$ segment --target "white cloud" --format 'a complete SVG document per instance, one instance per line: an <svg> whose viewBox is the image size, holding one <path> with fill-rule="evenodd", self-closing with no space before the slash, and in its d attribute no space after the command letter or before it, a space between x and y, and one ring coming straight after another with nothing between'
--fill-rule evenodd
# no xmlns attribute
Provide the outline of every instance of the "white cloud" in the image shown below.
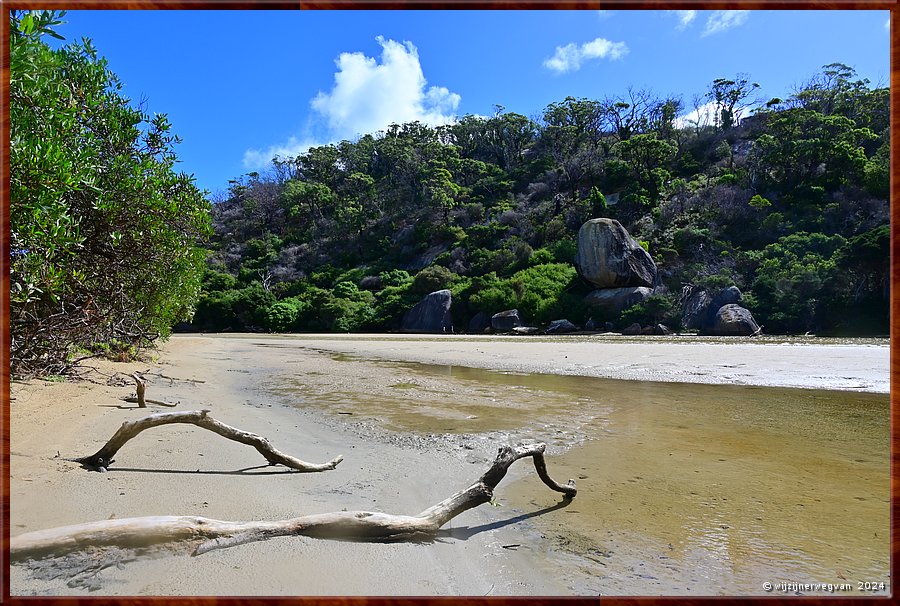
<svg viewBox="0 0 900 606"><path fill-rule="evenodd" d="M890 15L885 22L884 25L885 30L890 31Z"/></svg>
<svg viewBox="0 0 900 606"><path fill-rule="evenodd" d="M701 106L693 111L679 117L674 120L674 126L677 128L686 128L690 127L711 125L715 123L716 111L716 103L712 101Z"/></svg>
<svg viewBox="0 0 900 606"><path fill-rule="evenodd" d="M608 18L612 16L613 11L609 10L597 10L595 11L599 19L603 20Z"/></svg>
<svg viewBox="0 0 900 606"><path fill-rule="evenodd" d="M401 43L378 36L377 40L382 48L381 63L361 53L342 53L335 62L339 71L335 72L334 86L329 93L319 92L311 102L312 108L326 120L330 134L339 140L384 129L392 123L403 123L417 120L434 126L453 122L461 97L444 87L431 87L426 90L426 82L415 45L408 41Z"/></svg>
<svg viewBox="0 0 900 606"><path fill-rule="evenodd" d="M682 30L684 29L693 22L697 15L697 10L669 10L668 12L676 15L679 22L677 29Z"/></svg>
<svg viewBox="0 0 900 606"><path fill-rule="evenodd" d="M300 140L295 137L290 137L286 143L279 145L274 145L269 147L265 150L249 149L245 151L242 162L244 167L249 170L257 170L262 169L269 165L273 158L292 158L307 152L310 148L322 144L310 139L304 139Z"/></svg>
<svg viewBox="0 0 900 606"><path fill-rule="evenodd" d="M746 10L720 10L712 12L707 21L703 36L720 33L741 25L748 19L750 11Z"/></svg>
<svg viewBox="0 0 900 606"><path fill-rule="evenodd" d="M612 42L603 38L598 38L590 42L579 45L572 43L557 48L553 57L546 59L542 65L558 73L578 70L584 61L592 59L607 59L614 60L619 59L628 53L629 49L624 42Z"/></svg>
<svg viewBox="0 0 900 606"><path fill-rule="evenodd" d="M376 38L382 49L381 62L360 53L341 53L335 63L337 68L332 89L327 93L320 91L310 102L311 107L324 123L325 137L291 137L284 143L270 146L264 150L248 148L243 155L243 166L247 169L261 169L268 165L274 157L294 157L306 152L311 147L345 139L352 139L363 134L372 134L387 127L392 123L419 121L435 126L452 122L461 97L445 87L432 86L426 89L426 82L416 48L410 41L401 43L380 37Z"/></svg>

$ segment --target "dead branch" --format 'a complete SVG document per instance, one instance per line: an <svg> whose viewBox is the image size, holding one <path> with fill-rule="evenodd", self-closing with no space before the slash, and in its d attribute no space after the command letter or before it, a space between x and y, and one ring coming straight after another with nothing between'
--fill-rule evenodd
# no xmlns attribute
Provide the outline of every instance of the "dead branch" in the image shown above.
<svg viewBox="0 0 900 606"><path fill-rule="evenodd" d="M100 521L27 533L10 538L10 556L13 561L62 555L92 547L114 546L131 547L180 541L195 543L193 555L274 537L292 535L339 539L372 540L404 540L434 536L440 527L464 511L490 501L497 484L502 480L511 464L521 458L532 457L538 474L548 487L564 494L567 501L576 495L575 480L561 486L547 474L543 456L545 443L515 446L502 446L489 469L471 485L415 516L398 515L360 511L346 511L309 515L281 521L229 522L194 516L156 516Z"/></svg>
<svg viewBox="0 0 900 606"><path fill-rule="evenodd" d="M146 429L166 424L181 423L193 424L229 439L252 446L272 465L280 464L292 469L303 472L315 472L333 469L343 460L343 455L321 464L308 463L285 454L272 447L267 439L256 434L241 430L222 423L208 416L209 409L204 410L163 413L157 413L138 420L125 422L102 448L92 455L71 460L104 472L113 461L115 455L124 444Z"/></svg>
<svg viewBox="0 0 900 606"><path fill-rule="evenodd" d="M131 374L131 377L135 380L136 384L136 389L137 403L139 408L146 408L146 405L144 397L145 395L146 381L139 375L136 372Z"/></svg>
<svg viewBox="0 0 900 606"><path fill-rule="evenodd" d="M129 397L123 398L123 401L134 403L136 402L139 408L146 408L147 403L170 407L175 407L178 403L169 403L153 399L145 399L146 385L146 379L136 372L135 372L130 375L134 380L136 384L136 397Z"/></svg>

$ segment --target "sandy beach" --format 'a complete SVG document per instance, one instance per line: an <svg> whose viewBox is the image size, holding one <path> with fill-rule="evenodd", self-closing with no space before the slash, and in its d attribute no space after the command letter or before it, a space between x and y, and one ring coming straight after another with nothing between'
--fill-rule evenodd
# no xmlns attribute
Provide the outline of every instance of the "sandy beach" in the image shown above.
<svg viewBox="0 0 900 606"><path fill-rule="evenodd" d="M423 374L408 363L644 381L794 387L881 393L889 391L887 343L832 344L764 343L728 344L573 338L565 339L299 335L178 336L163 344L150 361L131 363L96 362L90 381L13 383L11 390L11 535L89 521L151 515L198 515L221 520L273 520L346 509L415 514L471 483L486 469L500 442L544 439L553 399L543 388L518 390L476 383L438 370ZM374 543L286 537L234 547L196 557L164 551L146 554L101 554L64 565L13 565L10 570L12 595L583 595L604 589L568 574L564 550L528 521L558 507L559 497L550 491L534 495L540 505L500 500L499 507L483 506L454 518L434 541L415 543ZM276 448L309 462L322 462L342 454L346 458L334 471L300 474L269 466L254 450L191 426L168 426L143 433L121 449L108 473L90 472L65 459L93 453L125 422L156 411L206 409L221 422L267 437ZM125 376L135 370L149 373L148 397L179 404L175 407L143 410L121 400L135 390ZM547 461L552 476L554 455L564 453L580 435L575 421L553 431ZM499 487L498 496L534 471L519 462ZM465 400L467 408L451 409L440 404L448 399ZM519 417L533 422L506 422Z"/></svg>

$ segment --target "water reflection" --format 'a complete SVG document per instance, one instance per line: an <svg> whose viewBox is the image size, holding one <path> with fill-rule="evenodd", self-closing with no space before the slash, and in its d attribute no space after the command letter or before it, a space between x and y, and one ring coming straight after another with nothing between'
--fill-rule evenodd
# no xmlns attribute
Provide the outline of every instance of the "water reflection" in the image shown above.
<svg viewBox="0 0 900 606"><path fill-rule="evenodd" d="M354 414L379 419L386 427L403 432L440 433L505 432L511 441L527 438L543 440L551 446L548 463L555 478L577 478L580 492L571 506L528 520L539 534L534 548L549 548L547 566L561 566L576 593L706 595L710 594L767 595L762 583L849 583L855 591L858 581L889 581L889 398L887 394L626 381L572 376L506 373L472 368L379 362L397 370L404 377L378 388L314 391L303 389L300 405L335 410L353 410ZM554 506L557 497L528 474L523 479L501 486L500 501L519 512Z"/></svg>

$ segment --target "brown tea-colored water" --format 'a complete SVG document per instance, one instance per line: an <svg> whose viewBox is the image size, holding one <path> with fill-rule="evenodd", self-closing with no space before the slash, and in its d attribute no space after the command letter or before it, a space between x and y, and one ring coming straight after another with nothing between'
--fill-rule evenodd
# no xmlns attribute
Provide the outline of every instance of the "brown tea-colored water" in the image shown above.
<svg viewBox="0 0 900 606"><path fill-rule="evenodd" d="M828 584L850 588L834 595L859 595L860 583L873 583L879 594L889 593L889 402L887 394L625 381L569 376L502 373L471 368L384 363L408 376L386 386L336 394L305 392L307 402L374 418L398 431L437 433L503 432L510 440L537 439L548 443L548 469L557 480L577 479L579 494L566 506L528 519L536 534L522 548L549 549L548 567L565 576L574 592L595 594L782 595L830 593ZM496 495L511 517L553 506L560 499L522 466L521 480L501 484ZM827 584L817 588L793 584Z"/></svg>

